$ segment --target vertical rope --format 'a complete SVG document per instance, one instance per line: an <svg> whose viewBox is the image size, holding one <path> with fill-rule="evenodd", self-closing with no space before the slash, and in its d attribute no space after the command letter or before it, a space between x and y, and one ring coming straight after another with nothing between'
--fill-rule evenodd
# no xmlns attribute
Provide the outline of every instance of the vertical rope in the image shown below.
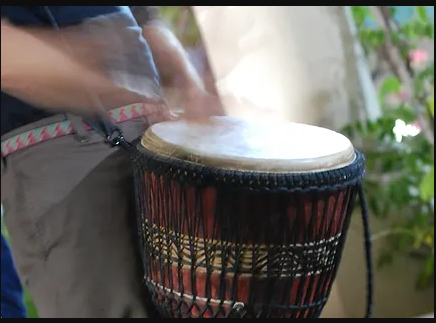
<svg viewBox="0 0 436 323"><path fill-rule="evenodd" d="M365 318L371 318L372 316L373 309L374 279L372 257L372 250L371 237L369 223L369 217L367 205L362 184L360 184L358 190L360 205L362 214L362 218L364 234L365 251L366 265L367 283L366 298L366 303Z"/></svg>

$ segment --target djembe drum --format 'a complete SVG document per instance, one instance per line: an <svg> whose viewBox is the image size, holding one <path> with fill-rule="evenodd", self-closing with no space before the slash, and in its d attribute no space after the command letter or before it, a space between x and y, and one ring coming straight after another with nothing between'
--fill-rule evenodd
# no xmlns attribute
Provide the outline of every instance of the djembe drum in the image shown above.
<svg viewBox="0 0 436 323"><path fill-rule="evenodd" d="M228 117L214 117L206 124L190 123L186 121L165 122L151 126L137 145L134 162L141 244L146 284L154 303L163 317L176 318L314 318L319 316L327 300L338 269L354 203L364 172L364 158L344 136L326 129L295 123L255 123Z"/></svg>

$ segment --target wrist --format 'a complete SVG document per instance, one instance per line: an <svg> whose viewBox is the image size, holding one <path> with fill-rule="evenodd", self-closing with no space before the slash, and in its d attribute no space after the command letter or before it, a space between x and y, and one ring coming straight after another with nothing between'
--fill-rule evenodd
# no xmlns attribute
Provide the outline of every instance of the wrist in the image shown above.
<svg viewBox="0 0 436 323"><path fill-rule="evenodd" d="M175 79L175 86L184 91L190 91L195 92L200 91L204 91L205 89L204 85L200 77L197 72L193 66L189 66L191 67L186 67L183 72L178 74Z"/></svg>
<svg viewBox="0 0 436 323"><path fill-rule="evenodd" d="M199 77L196 77L192 75L178 76L173 85L175 87L176 91L180 93L182 100L186 102L190 102L198 97L206 94L206 91L202 81Z"/></svg>

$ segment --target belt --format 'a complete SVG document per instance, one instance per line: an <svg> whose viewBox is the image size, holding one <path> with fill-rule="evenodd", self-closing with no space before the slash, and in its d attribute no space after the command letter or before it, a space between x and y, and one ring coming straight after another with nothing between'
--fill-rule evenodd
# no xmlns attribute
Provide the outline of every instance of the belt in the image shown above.
<svg viewBox="0 0 436 323"><path fill-rule="evenodd" d="M2 158L3 158L19 150L30 147L48 140L75 134L76 132L71 121L69 120L63 120L65 121L58 122L24 132L7 139L1 142L1 148ZM113 125L127 121L147 116L157 112L161 111L166 107L162 106L149 104L134 104L108 111L108 116L111 122L104 125ZM100 129L105 130L104 134L107 140L113 145L118 145L115 141L120 139L117 127L109 129L101 127L97 123L93 124L84 122L84 127L87 131L92 130L98 131Z"/></svg>

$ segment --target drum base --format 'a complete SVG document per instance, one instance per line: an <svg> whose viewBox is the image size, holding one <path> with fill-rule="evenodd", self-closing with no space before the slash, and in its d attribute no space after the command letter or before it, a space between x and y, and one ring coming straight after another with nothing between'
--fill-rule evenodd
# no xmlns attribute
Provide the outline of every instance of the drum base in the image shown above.
<svg viewBox="0 0 436 323"><path fill-rule="evenodd" d="M152 294L152 300L162 318L319 318L327 300L319 304L314 304L313 308L309 308L296 310L294 305L287 308L278 305L266 306L267 305L252 306L237 302L230 304L215 303L209 302L207 305L207 300L200 300L197 298L194 302L193 298L183 298L179 295L172 294L168 291L157 292L156 285L149 281L146 285L149 290Z"/></svg>

